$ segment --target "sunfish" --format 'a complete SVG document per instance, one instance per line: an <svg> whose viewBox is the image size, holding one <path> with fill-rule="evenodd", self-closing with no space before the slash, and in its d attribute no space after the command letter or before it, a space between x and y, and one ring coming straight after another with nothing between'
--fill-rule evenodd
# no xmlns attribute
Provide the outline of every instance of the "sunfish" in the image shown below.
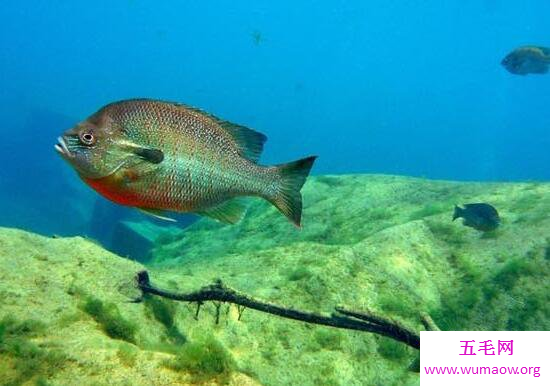
<svg viewBox="0 0 550 386"><path fill-rule="evenodd" d="M181 104L145 99L136 99L117 102L107 105L62 135L55 146L56 150L76 171L83 181L105 197L119 204L135 207L165 219L165 211L190 212L211 217L226 223L236 223L243 217L246 207L239 198L245 196L260 197L270 202L294 224L299 228L301 223L302 203L301 189L316 158L312 156L296 161L274 166L261 166L257 162L267 136L248 128L222 120L206 112Z"/></svg>

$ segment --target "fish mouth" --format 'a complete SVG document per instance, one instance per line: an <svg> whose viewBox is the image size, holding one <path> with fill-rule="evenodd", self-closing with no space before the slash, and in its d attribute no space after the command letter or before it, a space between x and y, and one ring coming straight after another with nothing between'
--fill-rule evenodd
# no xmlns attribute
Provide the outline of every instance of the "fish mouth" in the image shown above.
<svg viewBox="0 0 550 386"><path fill-rule="evenodd" d="M65 139L63 137L59 137L57 138L58 142L54 146L55 150L63 156L66 157L72 157L72 155L67 146Z"/></svg>

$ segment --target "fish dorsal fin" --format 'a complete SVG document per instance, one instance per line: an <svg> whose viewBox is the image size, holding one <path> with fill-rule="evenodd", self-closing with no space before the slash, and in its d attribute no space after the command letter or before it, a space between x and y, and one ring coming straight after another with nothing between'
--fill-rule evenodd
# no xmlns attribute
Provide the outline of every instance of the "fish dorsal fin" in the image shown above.
<svg viewBox="0 0 550 386"><path fill-rule="evenodd" d="M177 222L175 219L164 216L164 212L160 210L151 209L145 208L138 208L139 211L149 216L151 216L161 220L172 222Z"/></svg>
<svg viewBox="0 0 550 386"><path fill-rule="evenodd" d="M219 124L230 133L237 143L239 147L239 153L244 157L254 162L258 161L262 152L264 144L268 138L263 134L255 131L244 126L239 125L226 121L219 122Z"/></svg>
<svg viewBox="0 0 550 386"><path fill-rule="evenodd" d="M197 108L181 104L175 104L189 110L198 113L211 119L225 130L235 141L238 147L239 154L244 157L254 162L257 162L263 149L263 146L267 139L265 135L256 131L241 125L235 124L217 117L209 113Z"/></svg>
<svg viewBox="0 0 550 386"><path fill-rule="evenodd" d="M234 224L238 222L243 218L246 211L246 206L242 199L232 199L209 209L197 212L198 215L206 216L227 224Z"/></svg>

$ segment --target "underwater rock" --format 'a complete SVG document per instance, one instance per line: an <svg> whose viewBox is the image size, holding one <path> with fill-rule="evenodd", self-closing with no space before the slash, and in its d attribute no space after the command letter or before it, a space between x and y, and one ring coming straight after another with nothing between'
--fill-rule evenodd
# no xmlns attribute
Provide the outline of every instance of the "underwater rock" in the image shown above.
<svg viewBox="0 0 550 386"><path fill-rule="evenodd" d="M336 305L355 310L368 309L387 316L420 331L420 312L427 312L443 330L550 330L550 183L463 183L390 176L316 176L304 186L304 229L294 230L273 208L259 201L252 204L242 224L225 226L205 218L185 229L155 238L152 259L147 269L160 287L183 292L197 289L219 277L230 287L264 300L314 312L330 312ZM0 322L7 315L17 318L17 323L33 320L42 323L31 336L21 337L29 344L39 343L46 351L41 354L57 370L53 374L41 367L30 379L43 378L54 384L82 383L187 384L208 378L212 384L298 384L302 385L419 384L418 374L407 370L417 358L417 352L391 340L366 333L340 331L276 318L246 309L239 322L237 308L222 305L220 325L215 324L215 306L206 302L195 321L195 307L182 304L149 302L131 304L126 301L137 295L130 279L144 266L112 254L84 238L51 239L16 230L0 228ZM456 202L494 202L504 221L489 238L474 230L453 224L448 214ZM0 353L0 372L14 379L18 358L6 352ZM225 365L221 367L211 366L210 358L219 358ZM147 238L155 232L136 229Z"/></svg>
<svg viewBox="0 0 550 386"><path fill-rule="evenodd" d="M0 330L5 332L0 338L0 364L1 384L34 384L38 382L59 385L87 384L180 385L193 384L193 377L201 376L200 371L173 371L167 363L177 357L182 340L173 341L176 329L181 336L187 333L178 317L174 317L172 324L168 327L160 316L159 306L153 307L145 303L135 304L127 302L138 294L133 287L132 278L143 266L108 252L92 242L80 237L68 238L49 238L14 229L0 228ZM225 369L222 375L211 369L205 376L211 384L258 385L256 381L232 368L230 372ZM215 339L213 330L189 336L190 341L197 339ZM209 366L208 357L198 359L202 365ZM225 355L233 361L231 353L224 351Z"/></svg>
<svg viewBox="0 0 550 386"><path fill-rule="evenodd" d="M363 308L391 316L419 329L420 312L428 312L443 329L536 330L550 328L550 262L547 256L550 225L550 183L464 183L382 175L313 176L303 188L304 208L302 230L289 229L274 210L260 201L250 204L249 215L237 226L224 226L208 220L201 220L169 239L158 239L152 259L158 274L187 288L196 288L218 276L230 286L271 301L316 311L330 310L337 304L356 309ZM336 384L353 384L360 378L367 384L406 384L419 382L415 375L400 372L414 361L414 354L386 340L356 334L340 333L340 343L323 346L309 337L321 328L303 328L275 320L269 320L247 311L244 318L248 334L238 339L262 347L261 358L243 348L241 360L245 363L253 363L260 380L270 384L312 384L324 365ZM453 224L449 214L455 202L494 202L504 219L499 229L487 237L474 230ZM288 362L289 356L301 371L273 379L269 371Z"/></svg>
<svg viewBox="0 0 550 386"><path fill-rule="evenodd" d="M303 189L304 204L303 227L299 232L276 218L277 213L259 200L252 202L248 209L248 214L239 225L230 227L207 220L200 221L173 235L171 240L159 239L152 252L154 261L169 261L178 265L183 260L202 259L212 260L217 257L244 252L268 250L280 246L289 247L295 243L308 242L330 245L353 245L384 229L416 220L426 220L435 227L448 228L447 232L439 232L442 240L447 239L451 244L459 241L457 237L453 238L454 233L462 234L461 230L451 229L453 224L449 216L457 202L488 201L498 207L504 219L502 235L516 240L516 222L531 217L550 217L544 214L550 212L550 184L538 183L465 183L429 180L416 178L378 175L312 176ZM545 225L534 222L533 227L537 230ZM479 237L466 233L466 237Z"/></svg>
<svg viewBox="0 0 550 386"><path fill-rule="evenodd" d="M168 240L172 234L180 233L181 229L174 226L160 226L148 221L119 221L115 226L112 237L111 250L118 255L127 257L134 260L144 263L148 262L151 257L151 250L156 239L160 237Z"/></svg>
<svg viewBox="0 0 550 386"><path fill-rule="evenodd" d="M90 237L98 241L108 249L113 250L117 240L113 237L115 230L119 225L120 221L127 219L129 214L134 212L128 208L114 205L107 200L100 197L95 196L95 202L89 220L88 233Z"/></svg>
<svg viewBox="0 0 550 386"><path fill-rule="evenodd" d="M145 234L141 232L143 226L141 222L138 223L129 221L118 221L113 232L113 240L117 240L110 249L115 253L121 256L124 256L140 262L144 263L150 260L150 250L153 244L153 238L150 238Z"/></svg>

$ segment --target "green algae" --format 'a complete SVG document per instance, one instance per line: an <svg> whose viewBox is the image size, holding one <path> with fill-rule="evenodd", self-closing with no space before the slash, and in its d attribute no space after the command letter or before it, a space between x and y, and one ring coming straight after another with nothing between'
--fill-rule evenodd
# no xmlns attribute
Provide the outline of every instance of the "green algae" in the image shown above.
<svg viewBox="0 0 550 386"><path fill-rule="evenodd" d="M129 367L134 367L136 364L138 354L138 350L135 346L128 344L121 344L117 351L117 356L123 365Z"/></svg>
<svg viewBox="0 0 550 386"><path fill-rule="evenodd" d="M432 203L424 206L419 209L412 212L409 216L409 221L413 221L440 214L441 213L451 213L453 206L446 203Z"/></svg>
<svg viewBox="0 0 550 386"><path fill-rule="evenodd" d="M323 328L315 330L314 338L315 342L317 342L321 348L329 350L341 350L343 343L343 335L340 331L327 328Z"/></svg>
<svg viewBox="0 0 550 386"><path fill-rule="evenodd" d="M52 386L52 384L51 383L47 381L48 380L42 377L38 377L35 383L35 386Z"/></svg>
<svg viewBox="0 0 550 386"><path fill-rule="evenodd" d="M231 374L236 368L235 362L231 355L219 341L211 335L195 342L190 342L182 346L173 359L168 360L163 364L169 368L176 371L181 371L191 374L193 378L193 382L203 382L211 380L215 380L222 384L227 383Z"/></svg>
<svg viewBox="0 0 550 386"><path fill-rule="evenodd" d="M459 286L443 293L442 306L439 310L433 311L432 315L441 328L445 330L456 330L472 328L491 330L519 330L546 329L550 320L550 309L544 303L550 301L550 285L547 280L550 275L550 265L544 258L544 252L542 247L537 253L529 252L523 256L513 256L505 257L503 263L496 265L489 271L484 270L482 266L462 256L461 263L463 275Z"/></svg>
<svg viewBox="0 0 550 386"><path fill-rule="evenodd" d="M203 219L174 238L172 245L159 245L153 254L157 262L166 261L166 270L191 271L196 278L210 271L231 271L231 281L250 291L255 291L298 308L329 311L336 304L345 304L352 308L375 310L415 329L419 329L419 311L428 311L443 330L465 329L548 328L550 321L542 275L513 260L529 259L527 252L538 247L536 266L540 267L548 244L543 237L549 225L543 199L521 198L536 191L538 195L550 194L549 184L539 184L535 188L523 189L521 184L475 184L432 181L380 176L325 176L311 179L304 189L304 229L293 234L270 208L260 203L254 203L245 221L235 227L218 226ZM334 360L354 346L349 354L358 361L352 368L356 378L368 377L370 383L410 383L411 377L397 370L409 368L416 358L412 352L385 337L367 343L377 349L356 349L357 342L344 332L340 344L322 346L313 333L281 327L274 330L262 329L256 332L270 336L275 343L265 343L260 358L268 366L280 366L290 354L304 366L303 354L293 350L294 342L304 342L302 348L309 353L330 353ZM504 222L496 232L482 233L451 220L454 203L491 202L497 207ZM391 381L363 373L359 366L360 358L366 356L391 370ZM255 370L260 381L271 382L263 370ZM300 375L293 375L288 383L300 383ZM207 260L211 266L202 269L201 259ZM521 228L515 225L516 218L522 219ZM265 280L256 280L258 271ZM525 238L533 241L531 245L524 243ZM266 286L268 279L275 285ZM523 321L514 315L522 315Z"/></svg>
<svg viewBox="0 0 550 386"><path fill-rule="evenodd" d="M529 211L537 206L541 199L539 195L534 193L530 193L524 195L513 201L510 207L511 211L519 213L523 213Z"/></svg>
<svg viewBox="0 0 550 386"><path fill-rule="evenodd" d="M304 266L300 266L288 272L286 272L287 280L292 281L298 281L306 279L312 276L312 272L306 267Z"/></svg>
<svg viewBox="0 0 550 386"><path fill-rule="evenodd" d="M5 360L8 364L8 368L0 369L4 374L2 381L4 385L17 385L25 383L32 379L42 380L46 377L50 376L64 366L68 359L66 355L58 350L41 347L32 340L45 333L45 325L39 321L33 320L26 320L20 321L12 317L5 317L0 322L0 359Z"/></svg>
<svg viewBox="0 0 550 386"><path fill-rule="evenodd" d="M122 340L132 343L136 343L136 338L137 326L133 323L125 319L120 313L117 306L113 303L105 303L101 300L92 296L87 296L83 301L81 305L82 310L89 315L100 324L104 332L111 338Z"/></svg>
<svg viewBox="0 0 550 386"><path fill-rule="evenodd" d="M454 247L459 247L466 243L465 236L465 230L461 224L459 223L454 224L445 222L438 220L425 220L427 225L436 238Z"/></svg>
<svg viewBox="0 0 550 386"><path fill-rule="evenodd" d="M179 344L184 344L187 340L186 336L180 332L179 328L175 323L176 306L175 303L156 297L150 296L145 296L144 301L147 308L152 314L155 319L164 326L166 335L170 343Z"/></svg>
<svg viewBox="0 0 550 386"><path fill-rule="evenodd" d="M534 276L541 267L537 264L534 264L524 257L515 257L507 261L495 274L492 279L494 283L494 288L504 290L509 290L513 288L522 277Z"/></svg>
<svg viewBox="0 0 550 386"><path fill-rule="evenodd" d="M378 353L383 357L389 360L398 362L400 363L404 359L409 358L411 349L407 346L393 340L389 339L380 339L378 346Z"/></svg>

